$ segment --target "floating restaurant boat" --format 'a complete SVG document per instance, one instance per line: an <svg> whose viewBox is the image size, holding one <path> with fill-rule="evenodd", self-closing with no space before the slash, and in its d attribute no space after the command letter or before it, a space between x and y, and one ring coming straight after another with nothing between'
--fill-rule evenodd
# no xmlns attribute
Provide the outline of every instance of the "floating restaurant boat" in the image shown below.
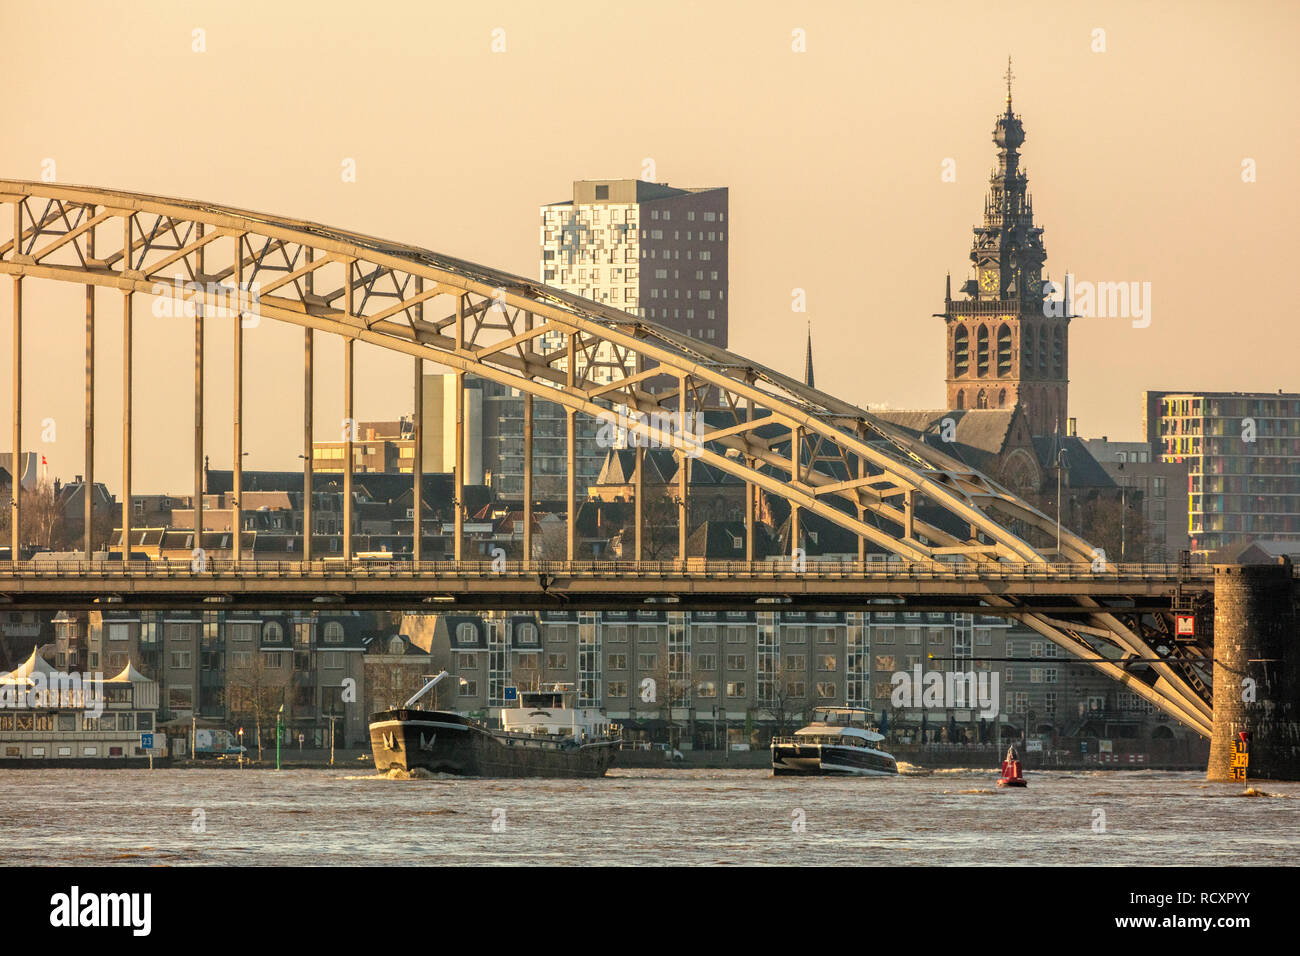
<svg viewBox="0 0 1300 956"><path fill-rule="evenodd" d="M812 723L798 730L793 737L774 737L770 745L773 775L840 775L885 776L899 774L895 757L875 746L885 737L871 729L871 712L865 709L842 707L820 707L814 709Z"/></svg>
<svg viewBox="0 0 1300 956"><path fill-rule="evenodd" d="M35 650L18 668L0 674L0 769L15 767L78 768L151 766L154 760L166 761L167 751L164 735L155 731L160 692L157 683L128 664L117 675L105 678L100 674L67 673L54 668Z"/></svg>
<svg viewBox="0 0 1300 956"><path fill-rule="evenodd" d="M503 729L493 729L474 719L449 711L417 709L415 704L447 674L442 671L400 707L373 714L369 728L375 767L381 772L399 770L486 777L601 777L613 762L619 740L617 729L598 708L569 707L569 698L575 693L569 684L553 684L541 691L520 691L516 707L501 710Z"/></svg>

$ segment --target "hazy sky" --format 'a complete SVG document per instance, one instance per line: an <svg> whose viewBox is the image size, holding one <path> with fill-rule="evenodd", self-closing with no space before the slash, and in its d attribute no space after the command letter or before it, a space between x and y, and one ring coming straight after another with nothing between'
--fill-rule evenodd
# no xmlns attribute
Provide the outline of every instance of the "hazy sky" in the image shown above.
<svg viewBox="0 0 1300 956"><path fill-rule="evenodd" d="M1151 326L1138 329L1125 319L1079 319L1071 325L1071 410L1083 435L1139 438L1143 388L1300 389L1296 324L1267 298L1293 273L1300 208L1299 3L674 3L210 2L0 3L7 66L0 108L0 176L36 180L51 159L59 181L202 199L355 229L537 276L539 204L569 197L572 179L637 177L650 157L661 182L730 188L731 348L772 367L801 374L805 317L791 312L791 289L806 289L820 388L857 403L933 409L944 403L943 283L946 271L963 281L994 155L990 130L1003 105L1006 55L1014 56L1015 105L1028 135L1022 152L1053 278L1151 282ZM25 432L62 478L82 471L81 287L27 282ZM135 490L184 492L191 487L192 325L150 317L147 296L138 309ZM266 322L246 337L246 468L298 468L301 409L300 330ZM120 490L120 295L100 292L97 477ZM358 347L358 418L392 418L410 410L409 360ZM208 443L214 468L231 465L229 329L209 323ZM338 343L318 344L318 427L341 416ZM10 293L0 293L0 406L9 417ZM55 419L56 441L39 442L42 419ZM356 160L357 182L342 182L343 159ZM1255 160L1257 182L1242 182L1244 158ZM506 52L492 53L493 29L503 28ZM192 52L194 29L205 30L206 53ZM944 159L955 160L956 182L942 181ZM792 51L793 31L804 30L807 52Z"/></svg>

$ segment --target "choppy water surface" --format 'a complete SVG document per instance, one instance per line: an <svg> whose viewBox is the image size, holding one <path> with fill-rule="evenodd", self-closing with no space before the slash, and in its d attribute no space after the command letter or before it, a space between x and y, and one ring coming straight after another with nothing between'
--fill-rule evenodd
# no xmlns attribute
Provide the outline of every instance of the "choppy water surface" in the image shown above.
<svg viewBox="0 0 1300 956"><path fill-rule="evenodd" d="M1241 785L1207 783L1200 774L1145 771L1044 772L1032 774L1026 791L999 791L987 771L950 771L874 779L774 778L765 770L618 770L596 781L529 780L391 779L351 770L60 770L0 771L0 856L6 863L171 865L488 864L1009 864L1292 864L1300 854L1300 784L1257 784L1249 796Z"/></svg>

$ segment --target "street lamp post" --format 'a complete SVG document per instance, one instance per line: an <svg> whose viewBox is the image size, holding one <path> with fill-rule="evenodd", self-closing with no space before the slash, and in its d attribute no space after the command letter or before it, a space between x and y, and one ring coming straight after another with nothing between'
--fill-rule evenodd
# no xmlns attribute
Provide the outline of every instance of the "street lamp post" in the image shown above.
<svg viewBox="0 0 1300 956"><path fill-rule="evenodd" d="M1056 523L1057 527L1056 542L1056 559L1059 563L1061 559L1061 502L1063 469L1067 459L1065 448L1059 448L1057 458L1058 485L1056 505L1057 517Z"/></svg>
<svg viewBox="0 0 1300 956"><path fill-rule="evenodd" d="M282 722L284 705L282 703L277 711L276 730L276 769L278 772L281 768L281 758L280 754L282 730Z"/></svg>
<svg viewBox="0 0 1300 956"><path fill-rule="evenodd" d="M1121 562L1126 561L1126 516L1127 506L1126 501L1127 485L1121 485Z"/></svg>

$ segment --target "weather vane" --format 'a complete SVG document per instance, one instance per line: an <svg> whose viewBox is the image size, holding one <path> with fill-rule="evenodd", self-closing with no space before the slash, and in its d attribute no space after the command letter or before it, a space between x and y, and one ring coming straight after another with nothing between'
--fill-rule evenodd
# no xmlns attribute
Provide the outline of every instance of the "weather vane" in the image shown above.
<svg viewBox="0 0 1300 956"><path fill-rule="evenodd" d="M1011 103L1012 95L1011 89L1014 76L1011 65L1012 56L1008 55L1008 67L1005 76L1007 83L1007 101L1009 105Z"/></svg>

